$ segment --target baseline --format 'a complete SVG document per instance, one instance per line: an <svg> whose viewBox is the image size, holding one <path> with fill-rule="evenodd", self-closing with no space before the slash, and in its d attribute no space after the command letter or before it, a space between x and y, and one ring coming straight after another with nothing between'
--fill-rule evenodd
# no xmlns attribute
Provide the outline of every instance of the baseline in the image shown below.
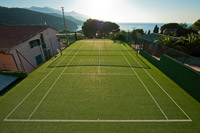
<svg viewBox="0 0 200 133"><path fill-rule="evenodd" d="M167 120L98 120L100 119L96 120L50 120L34 119L29 120L25 119L6 119L3 121L8 122L41 122L46 123L51 122L52 124L52 122L56 123L54 122L59 123L73 123L71 122L76 123L162 123L177 122L192 122L192 120L185 119L181 119Z"/></svg>

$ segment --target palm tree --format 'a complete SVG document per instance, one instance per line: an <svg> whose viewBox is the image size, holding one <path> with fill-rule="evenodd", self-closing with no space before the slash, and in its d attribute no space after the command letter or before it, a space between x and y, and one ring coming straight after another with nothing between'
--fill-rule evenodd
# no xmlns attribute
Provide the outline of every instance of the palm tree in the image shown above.
<svg viewBox="0 0 200 133"><path fill-rule="evenodd" d="M188 34L187 37L183 37L180 39L180 43L181 41L184 45L186 49L186 52L191 55L192 55L194 51L197 51L195 50L200 48L200 36L196 34L192 33L190 34Z"/></svg>
<svg viewBox="0 0 200 133"><path fill-rule="evenodd" d="M163 45L164 46L170 47L173 48L175 47L177 41L175 41L174 36L168 36L170 35L166 36L163 38L160 37L155 39L155 41L156 41Z"/></svg>

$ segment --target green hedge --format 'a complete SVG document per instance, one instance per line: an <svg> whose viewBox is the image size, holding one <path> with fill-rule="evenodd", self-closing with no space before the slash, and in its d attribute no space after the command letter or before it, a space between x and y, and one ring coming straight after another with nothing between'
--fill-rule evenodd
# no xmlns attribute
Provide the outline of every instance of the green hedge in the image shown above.
<svg viewBox="0 0 200 133"><path fill-rule="evenodd" d="M5 71L0 71L0 74L9 75L9 76L13 76L21 78L23 78L27 77L27 73L25 72L19 72Z"/></svg>
<svg viewBox="0 0 200 133"><path fill-rule="evenodd" d="M143 49L142 51L141 49L140 54L164 73L170 78L174 81L186 91L193 97L198 101L200 102L200 72L198 72L189 67L166 55L162 55L160 61L154 58L146 52Z"/></svg>

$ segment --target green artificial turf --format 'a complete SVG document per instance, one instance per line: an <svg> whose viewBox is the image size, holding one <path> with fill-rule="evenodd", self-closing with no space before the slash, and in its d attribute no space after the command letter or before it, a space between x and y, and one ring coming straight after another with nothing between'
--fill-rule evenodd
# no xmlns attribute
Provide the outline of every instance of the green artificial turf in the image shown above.
<svg viewBox="0 0 200 133"><path fill-rule="evenodd" d="M200 104L175 83L141 56L136 54L134 50L126 44L115 43L110 40L81 40L73 44L62 52L62 56L58 55L45 63L17 85L6 93L0 95L0 132L77 132L127 132L200 132ZM67 122L64 120L89 120L88 122ZM114 122L98 122L98 120L117 120ZM136 120L133 122L120 122L120 120ZM45 122L37 121L38 120L46 120ZM175 120L175 122L171 122L167 120ZM90 120L96 120L95 122L90 122ZM153 120L150 122L144 122L144 121Z"/></svg>

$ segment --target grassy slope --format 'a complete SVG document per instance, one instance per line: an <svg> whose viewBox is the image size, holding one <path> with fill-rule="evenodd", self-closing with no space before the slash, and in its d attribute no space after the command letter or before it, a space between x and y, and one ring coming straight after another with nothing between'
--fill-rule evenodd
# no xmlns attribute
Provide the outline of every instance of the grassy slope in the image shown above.
<svg viewBox="0 0 200 133"><path fill-rule="evenodd" d="M41 105L31 118L39 119L99 119L116 119L163 119L164 117L155 105L136 77L137 76L102 76L94 75L72 76L70 77L63 74L56 85L48 95ZM173 98L191 118L194 122L164 123L43 123L21 122L3 122L3 120L8 114L41 80L56 64L64 58L64 56L57 59L52 59L30 74L30 75L14 88L4 95L0 96L0 132L83 132L131 132L135 131L140 132L200 132L200 104L196 101L171 80L141 56L136 57L135 52L130 52L144 68L149 68L151 69L146 69ZM46 93L60 73L65 69L64 73L79 72L98 73L98 53L93 53L93 56L83 56L88 54L87 52L83 53L77 53L77 55L72 61L73 55L77 52L75 51L65 58L65 62L62 62L47 78L33 93L10 117L13 118L22 118L27 119L40 100ZM160 89L145 72L137 62L130 56L128 52L122 52L140 77L144 82L166 114L171 119L186 119L182 113ZM123 56L118 53L103 53L103 50L100 57L101 59L101 73L133 73ZM99 42L94 43L100 45L101 50L108 49L118 49L109 42L106 42L106 46ZM89 42L80 49L88 49L98 50L99 46L91 44L94 42ZM80 41L68 48L65 52L75 47L79 49L83 43ZM132 49L126 45L125 46L117 44L120 49ZM62 66L66 66L71 61L70 66L66 69ZM120 65L125 67L113 67L110 65ZM83 65L89 65L87 64L94 65L89 67ZM65 55L70 52L64 53L62 54ZM110 56L102 56L109 54Z"/></svg>

